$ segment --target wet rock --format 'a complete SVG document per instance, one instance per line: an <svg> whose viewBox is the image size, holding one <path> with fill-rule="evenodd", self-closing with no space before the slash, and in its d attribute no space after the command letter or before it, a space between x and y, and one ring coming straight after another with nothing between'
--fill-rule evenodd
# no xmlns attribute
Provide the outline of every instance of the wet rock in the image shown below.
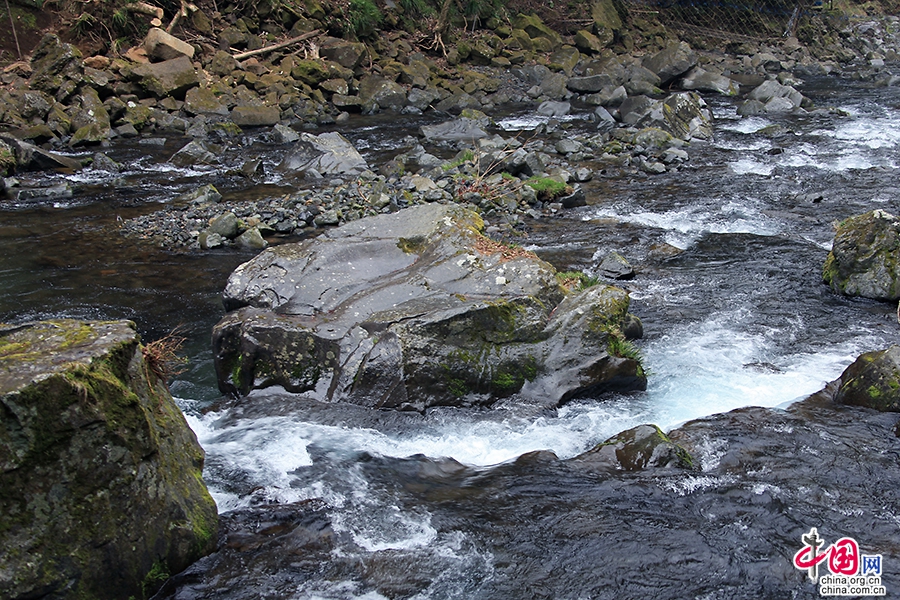
<svg viewBox="0 0 900 600"><path fill-rule="evenodd" d="M300 140L295 143L295 148L283 159L278 168L283 171L301 173L312 170L322 175L358 175L369 167L366 162L349 140L337 132L324 133L317 136L305 132L300 135Z"/></svg>
<svg viewBox="0 0 900 600"><path fill-rule="evenodd" d="M272 126L279 122L281 118L281 109L277 106L235 106L231 111L231 120L240 127L251 127Z"/></svg>
<svg viewBox="0 0 900 600"><path fill-rule="evenodd" d="M383 77L371 75L362 79L359 84L359 96L365 111L369 107L384 109L400 110L406 105L407 97L407 91L397 83Z"/></svg>
<svg viewBox="0 0 900 600"><path fill-rule="evenodd" d="M586 206L587 202L585 193L583 189L579 187L568 194L563 195L557 198L557 202L561 204L563 208L568 208L566 209L575 208L581 206Z"/></svg>
<svg viewBox="0 0 900 600"><path fill-rule="evenodd" d="M15 138L7 134L0 134L0 138L13 154L18 168L25 170L52 170L56 169L71 170L77 170L82 167L82 163L74 158L42 149L27 142Z"/></svg>
<svg viewBox="0 0 900 600"><path fill-rule="evenodd" d="M689 71L681 81L681 88L687 90L693 90L703 92L717 93L728 96L736 96L739 92L739 86L737 82L725 76L709 72L699 67L695 67Z"/></svg>
<svg viewBox="0 0 900 600"><path fill-rule="evenodd" d="M897 301L900 297L900 269L896 258L900 252L900 220L895 216L880 209L846 219L837 225L834 242L823 268L823 280L836 292L851 296L861 296L880 300Z"/></svg>
<svg viewBox="0 0 900 600"><path fill-rule="evenodd" d="M567 88L573 92L582 93L594 93L599 92L613 84L613 80L608 74L599 74L595 75L582 77L572 77L567 80Z"/></svg>
<svg viewBox="0 0 900 600"><path fill-rule="evenodd" d="M219 157L205 142L198 140L193 140L177 151L168 161L177 166L183 167L201 165L215 164L219 161Z"/></svg>
<svg viewBox="0 0 900 600"><path fill-rule="evenodd" d="M488 133L483 130L484 126L482 120L460 117L458 119L434 125L424 125L419 128L419 132L427 141L432 142L464 141L473 142L476 140L488 137Z"/></svg>
<svg viewBox="0 0 900 600"><path fill-rule="evenodd" d="M234 240L239 247L247 249L263 249L267 247L268 243L262 236L258 227L252 227L244 232Z"/></svg>
<svg viewBox="0 0 900 600"><path fill-rule="evenodd" d="M183 100L187 91L191 88L199 85L199 78L189 58L184 56L154 64L139 65L131 70L131 78L147 91L158 98L171 97Z"/></svg>
<svg viewBox="0 0 900 600"><path fill-rule="evenodd" d="M155 27L150 29L143 41L142 46L147 55L151 60L158 61L166 61L184 56L188 58L193 58L194 52L194 47L161 29Z"/></svg>
<svg viewBox="0 0 900 600"><path fill-rule="evenodd" d="M895 345L885 350L862 354L844 371L839 379L840 385L834 397L835 403L871 408L881 411L900 412L900 346Z"/></svg>
<svg viewBox="0 0 900 600"><path fill-rule="evenodd" d="M12 146L4 139L0 138L0 176L9 175L15 171L18 163ZM4 184L3 191L8 187Z"/></svg>
<svg viewBox="0 0 900 600"><path fill-rule="evenodd" d="M98 152L93 155L91 166L92 170L98 170L112 173L116 173L122 170L122 165L110 158L105 154Z"/></svg>
<svg viewBox="0 0 900 600"><path fill-rule="evenodd" d="M643 61L642 66L655 74L659 79L658 87L664 87L693 68L697 63L697 56L687 43L683 42L674 43Z"/></svg>
<svg viewBox="0 0 900 600"><path fill-rule="evenodd" d="M767 80L758 86L748 94L748 99L758 101L766 105L766 112L777 112L793 110L810 101L804 101L804 97L797 90L790 86L784 85L775 80Z"/></svg>
<svg viewBox="0 0 900 600"><path fill-rule="evenodd" d="M222 198L221 193L211 184L206 184L193 191L182 194L175 198L173 202L184 203L189 203L197 205L218 203Z"/></svg>
<svg viewBox="0 0 900 600"><path fill-rule="evenodd" d="M186 92L183 108L186 113L193 115L229 115L228 107L221 102L218 95L211 88L195 87Z"/></svg>
<svg viewBox="0 0 900 600"><path fill-rule="evenodd" d="M602 276L610 279L623 280L632 279L634 276L634 269L630 263L620 254L616 252L609 252L602 260L597 269L597 273Z"/></svg>
<svg viewBox="0 0 900 600"><path fill-rule="evenodd" d="M397 213L354 221L311 241L273 247L233 272L225 292L226 309L233 310L214 329L214 355L221 389L243 393L273 385L323 401L342 401L371 407L421 410L430 406L488 404L514 392L553 405L588 391L640 389L646 382L638 360L611 355L607 346L627 314L628 296L620 289L600 285L565 297L552 267L530 254L512 251L481 236L482 222L475 214L453 206L426 204Z"/></svg>
<svg viewBox="0 0 900 600"><path fill-rule="evenodd" d="M207 232L217 234L226 239L232 239L238 236L239 230L238 220L235 214L229 211L215 218L211 221Z"/></svg>
<svg viewBox="0 0 900 600"><path fill-rule="evenodd" d="M276 124L273 129L273 137L276 142L282 144L288 144L296 142L300 139L299 133L286 125Z"/></svg>
<svg viewBox="0 0 900 600"><path fill-rule="evenodd" d="M567 115L571 109L571 104L567 102L553 101L545 101L538 106L537 111L539 115L550 117L558 117Z"/></svg>
<svg viewBox="0 0 900 600"><path fill-rule="evenodd" d="M164 384L142 352L138 336L131 322L83 322L59 320L0 327L0 431L7 433L0 436L0 511L3 515L0 544L11 551L0 554L0 597L13 598L81 595L107 600L152 594L158 582L146 579L149 572L177 573L216 547L218 511L201 478L204 454Z"/></svg>
<svg viewBox="0 0 900 600"><path fill-rule="evenodd" d="M710 139L712 135L711 115L705 102L696 92L685 92L671 95L661 102L654 104L646 115L639 120L640 125L657 127L682 140L699 139Z"/></svg>
<svg viewBox="0 0 900 600"><path fill-rule="evenodd" d="M7 191L7 196L15 200L20 201L37 200L35 199L46 200L70 198L73 196L72 186L67 183L63 183L52 186L38 187L17 187Z"/></svg>
<svg viewBox="0 0 900 600"><path fill-rule="evenodd" d="M652 425L641 425L620 433L599 444L592 449L570 460L570 463L579 467L602 471L611 470L637 471L645 469L668 468L691 469L694 461L686 450L673 442L659 427Z"/></svg>

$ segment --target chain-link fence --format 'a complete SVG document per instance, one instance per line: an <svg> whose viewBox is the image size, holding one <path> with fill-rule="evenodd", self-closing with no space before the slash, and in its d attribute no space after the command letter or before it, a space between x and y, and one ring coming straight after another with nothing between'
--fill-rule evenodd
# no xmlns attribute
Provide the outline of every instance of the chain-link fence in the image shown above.
<svg viewBox="0 0 900 600"><path fill-rule="evenodd" d="M750 39L762 40L792 35L802 18L823 9L822 0L625 0L630 12L648 12L657 14L668 28L738 42Z"/></svg>

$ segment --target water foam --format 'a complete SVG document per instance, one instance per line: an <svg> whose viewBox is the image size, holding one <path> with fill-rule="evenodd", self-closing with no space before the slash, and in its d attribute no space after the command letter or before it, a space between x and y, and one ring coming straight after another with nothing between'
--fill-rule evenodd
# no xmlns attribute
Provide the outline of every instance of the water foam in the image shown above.
<svg viewBox="0 0 900 600"><path fill-rule="evenodd" d="M583 219L610 219L665 230L669 232L665 239L666 243L680 249L686 249L706 234L753 234L763 236L771 236L780 233L781 228L777 222L760 211L751 197L740 202L712 198L709 205L685 207L661 212L650 211L638 206L631 209L619 206L597 208Z"/></svg>

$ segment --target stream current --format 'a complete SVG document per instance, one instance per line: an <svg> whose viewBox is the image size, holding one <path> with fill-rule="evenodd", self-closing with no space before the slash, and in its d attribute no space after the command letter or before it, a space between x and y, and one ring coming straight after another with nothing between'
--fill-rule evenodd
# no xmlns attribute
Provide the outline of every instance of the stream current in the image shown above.
<svg viewBox="0 0 900 600"><path fill-rule="evenodd" d="M570 459L622 430L647 422L671 430L693 419L746 406L785 407L823 388L860 354L900 342L894 305L837 296L821 283L821 269L833 237L832 222L876 208L899 213L900 90L822 78L800 88L819 106L841 109L800 116L740 118L733 99L707 98L715 118L715 140L690 144L690 161L677 172L650 176L610 168L585 186L590 205L529 224L525 245L562 270L594 271L607 252L619 251L637 268L636 278L622 284L632 295L631 311L643 320L645 336L638 344L651 374L646 393L581 399L551 412L535 412L511 399L490 410L435 409L423 415L301 403L278 391L257 392L239 403L220 401L212 368L208 332L223 313L219 296L232 269L252 255L231 249L177 256L124 238L115 231L117 221L152 211L182 192L210 182L226 193L261 197L285 184L275 178L256 188L217 169L177 170L164 162L185 140L168 140L166 147L116 144L104 151L127 167L123 173L22 174L22 182L46 185L64 177L76 187L72 199L0 203L0 321L15 322L56 317L133 319L146 340L182 325L190 366L171 387L207 454L205 477L225 519L235 531L274 531L263 541L244 541L254 552L237 572L213 572L171 584L162 591L172 598L536 598L815 597L814 590L790 564L789 549L799 544L799 528L820 525L800 519L786 523L792 509L786 488L694 472L661 479L580 473L555 459ZM402 139L422 121L368 117L343 130L372 164L403 150ZM756 496L778 506L728 516L729 527L703 531L717 505L701 494ZM887 508L875 518L864 505L835 513L897 538L900 515ZM250 152L274 164L282 151L248 133L222 160L235 166ZM730 536L730 562L718 565L711 536ZM523 110L499 119L507 131L526 126L533 116ZM712 438L700 466L714 467L722 454ZM575 119L572 130L590 130L590 121Z"/></svg>

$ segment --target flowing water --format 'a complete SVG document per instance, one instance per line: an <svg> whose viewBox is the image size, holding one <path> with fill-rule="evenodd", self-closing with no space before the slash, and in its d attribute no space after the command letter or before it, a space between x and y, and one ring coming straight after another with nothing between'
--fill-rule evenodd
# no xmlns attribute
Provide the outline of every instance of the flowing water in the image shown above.
<svg viewBox="0 0 900 600"><path fill-rule="evenodd" d="M3 205L0 222L0 322L56 317L133 319L148 340L182 324L192 366L171 386L207 454L205 477L230 527L250 531L267 522L279 532L252 546L254 559L210 584L188 579L170 597L397 598L802 597L811 590L783 556L828 502L791 514L802 498L790 495L792 474L770 471L751 483L713 471L726 453L711 436L701 461L704 471L662 480L634 475L597 477L563 463L627 427L653 422L668 431L692 419L745 406L784 407L821 389L859 355L900 341L894 305L837 296L821 283L821 269L833 236L832 222L876 208L900 212L897 181L900 139L900 90L830 80L810 81L803 91L819 105L841 109L802 116L739 118L734 100L709 99L715 118L715 140L690 144L690 161L677 172L652 177L612 168L586 185L590 205L530 225L525 245L562 270L594 271L607 252L619 251L637 268L637 277L624 283L646 333L639 346L651 375L646 393L581 399L552 412L534 412L509 400L489 411L436 410L420 415L301 403L278 391L257 392L239 403L218 402L209 349L209 330L222 314L219 295L232 268L251 256L229 249L192 256L167 254L117 235L116 224L206 182L237 194L248 184L216 170L175 171L163 162L178 146L114 146L106 151L129 168L117 176L87 171L72 178L77 191L72 199ZM372 162L399 152L417 123L361 120L345 132ZM884 542L896 537L900 514L886 506L876 519L865 503L830 515ZM250 152L277 163L279 148L248 135L226 153L225 163L236 165ZM815 428L785 417L772 426L816 436ZM722 498L744 494L757 509L737 510ZM512 129L532 117L521 112L500 123ZM51 183L61 175L40 174L33 183ZM587 131L591 122L574 118L571 128ZM750 443L736 430L729 439Z"/></svg>

